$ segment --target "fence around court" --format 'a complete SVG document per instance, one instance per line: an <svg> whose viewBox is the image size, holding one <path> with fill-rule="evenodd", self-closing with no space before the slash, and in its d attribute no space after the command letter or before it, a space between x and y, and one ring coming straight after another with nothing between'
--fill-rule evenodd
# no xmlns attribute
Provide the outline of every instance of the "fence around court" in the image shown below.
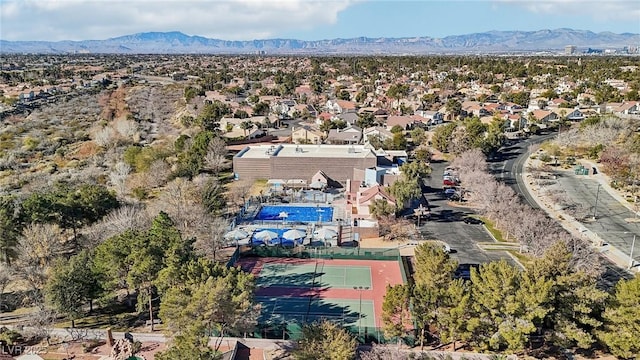
<svg viewBox="0 0 640 360"><path fill-rule="evenodd" d="M270 339L297 340L302 338L303 325L317 321L326 320L344 328L354 335L360 343L365 343L392 344L396 343L397 339L388 339L381 328L366 326L353 325L354 318L326 315L307 315L283 314L283 316L273 316L269 320L259 323L252 337ZM411 335L403 339L406 344L415 344L415 340Z"/></svg>
<svg viewBox="0 0 640 360"><path fill-rule="evenodd" d="M396 261L401 257L398 249L394 248L364 248L356 247L352 248L336 247L317 247L301 246L289 248L275 246L271 247L263 246L242 246L238 248L239 257L281 257L285 258L324 259L384 260L391 261Z"/></svg>
<svg viewBox="0 0 640 360"><path fill-rule="evenodd" d="M399 263L403 283L408 283L409 279L407 275L407 265L397 248L364 248L356 247L352 248L336 247L318 247L300 246L292 248L257 246L259 247L243 246L237 249L228 266L232 266L240 257L281 257L285 258L320 259L341 259L364 260L375 260L398 261Z"/></svg>
<svg viewBox="0 0 640 360"><path fill-rule="evenodd" d="M398 249L394 248L369 248L317 247L299 246L291 248L276 246L254 246L244 245L237 248L227 266L233 266L238 259L245 257L268 257L314 259L336 259L369 260L398 261L403 282L407 284L407 270L405 262ZM391 339L386 338L381 328L366 326L354 325L354 317L326 314L273 314L272 316L259 323L253 335L257 338L296 340L302 336L302 328L304 324L319 320L327 320L342 326L355 335L360 343L374 342L383 344L397 342L397 338ZM401 339L408 344L415 344L415 336L409 335Z"/></svg>
<svg viewBox="0 0 640 360"><path fill-rule="evenodd" d="M357 247L353 248L335 247L316 247L300 246L289 248L274 246L252 246L245 245L237 247L226 267L231 267L242 257L276 257L287 258L316 259L341 259L364 260L375 260L398 261L403 282L407 284L409 280L407 274L408 270L405 262L398 249L394 248L363 248Z"/></svg>

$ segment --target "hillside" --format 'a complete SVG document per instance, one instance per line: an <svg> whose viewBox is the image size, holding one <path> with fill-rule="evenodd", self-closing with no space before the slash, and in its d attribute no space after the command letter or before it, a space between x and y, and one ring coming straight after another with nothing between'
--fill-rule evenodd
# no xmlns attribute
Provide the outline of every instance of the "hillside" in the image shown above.
<svg viewBox="0 0 640 360"><path fill-rule="evenodd" d="M497 53L508 53L562 50L567 45L574 45L580 50L591 48L622 48L640 43L640 35L628 33L616 34L609 32L594 33L590 31L567 29L532 31L499 31L449 36L442 38L425 37L397 38L375 38L361 37L345 39L333 39L310 41L291 39L269 39L245 41L232 41L195 36L190 36L180 32L150 32L140 33L102 40L64 41L53 42L41 41L12 41L0 40L0 53L45 53L50 54L83 53L154 54L251 54L259 53L276 54L389 54Z"/></svg>

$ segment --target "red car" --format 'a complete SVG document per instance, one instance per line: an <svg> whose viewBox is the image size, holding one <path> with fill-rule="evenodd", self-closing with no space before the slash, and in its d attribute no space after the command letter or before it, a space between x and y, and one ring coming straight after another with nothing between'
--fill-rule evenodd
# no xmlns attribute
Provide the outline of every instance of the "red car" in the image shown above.
<svg viewBox="0 0 640 360"><path fill-rule="evenodd" d="M457 186L456 182L453 181L448 179L444 179L446 180L443 180L443 185L446 186Z"/></svg>

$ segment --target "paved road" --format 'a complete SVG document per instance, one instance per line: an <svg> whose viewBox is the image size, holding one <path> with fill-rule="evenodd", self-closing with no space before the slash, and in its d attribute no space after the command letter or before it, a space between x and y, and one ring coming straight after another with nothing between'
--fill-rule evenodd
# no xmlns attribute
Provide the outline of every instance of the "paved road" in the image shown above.
<svg viewBox="0 0 640 360"><path fill-rule="evenodd" d="M453 205L443 196L442 181L442 174L448 163L431 163L433 169L431 178L426 180L428 187L425 196L428 200L431 212L431 219L421 224L420 229L421 233L425 239L437 239L445 242L452 248L452 256L460 263L478 264L498 260L505 257L509 262L515 263L511 257L505 251L484 251L476 245L480 242L492 242L493 240L482 225L465 223L462 219L466 216L474 213L469 209Z"/></svg>
<svg viewBox="0 0 640 360"><path fill-rule="evenodd" d="M586 213L583 219L578 219L585 228L596 233L602 240L629 255L630 254L634 236L640 237L640 223L636 222L636 214L623 205L600 186L599 181L590 176L578 176L569 171L561 173L557 180L559 184L573 202L582 204ZM640 238L634 250L633 256L636 261L640 259ZM593 215L596 215L594 220ZM596 204L597 197L597 209Z"/></svg>
<svg viewBox="0 0 640 360"><path fill-rule="evenodd" d="M533 208L539 208L536 202L525 188L522 177L524 163L527 158L528 149L530 145L543 142L555 136L555 134L545 134L543 135L534 135L528 138L513 143L512 145L503 147L493 161L490 161L489 166L490 170L498 179L511 186L521 198Z"/></svg>
<svg viewBox="0 0 640 360"><path fill-rule="evenodd" d="M630 249L634 234L639 234L640 224L629 224L625 219L635 216L605 191L601 187L598 197L597 221L593 222L584 222L585 229L590 230L620 249ZM523 181L524 164L528 156L528 149L531 144L540 143L551 138L556 135L552 133L532 137L515 143L510 146L503 148L495 160L490 163L490 168L497 178L510 185L523 200L535 209L540 207L527 189ZM559 182L571 198L578 202L584 203L591 213L593 211L597 189L597 181L588 177L579 177L567 175L559 177ZM601 280L607 287L616 283L620 278L629 278L630 274L606 257L606 248L602 253L601 259L605 270ZM640 235L634 253L637 259L640 255Z"/></svg>

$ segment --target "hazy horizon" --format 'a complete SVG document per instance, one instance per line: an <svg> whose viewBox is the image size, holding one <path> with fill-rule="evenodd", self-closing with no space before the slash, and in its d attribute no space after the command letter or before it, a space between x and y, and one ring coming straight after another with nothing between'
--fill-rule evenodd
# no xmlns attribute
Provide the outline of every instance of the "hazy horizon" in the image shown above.
<svg viewBox="0 0 640 360"><path fill-rule="evenodd" d="M144 0L123 1L79 0L37 1L0 0L0 40L16 41L101 40L138 33L179 31L185 34L225 40L255 40L279 38L283 39L314 40L365 37L375 38L426 37L438 38L491 31L533 31L566 28L596 32L629 33L640 34L640 8L635 1L623 0L595 1L573 0L539 1L504 0L436 1L396 1L352 0L316 1L308 0L273 0L269 1L243 0L212 1L206 0L181 1L171 0L155 2Z"/></svg>

